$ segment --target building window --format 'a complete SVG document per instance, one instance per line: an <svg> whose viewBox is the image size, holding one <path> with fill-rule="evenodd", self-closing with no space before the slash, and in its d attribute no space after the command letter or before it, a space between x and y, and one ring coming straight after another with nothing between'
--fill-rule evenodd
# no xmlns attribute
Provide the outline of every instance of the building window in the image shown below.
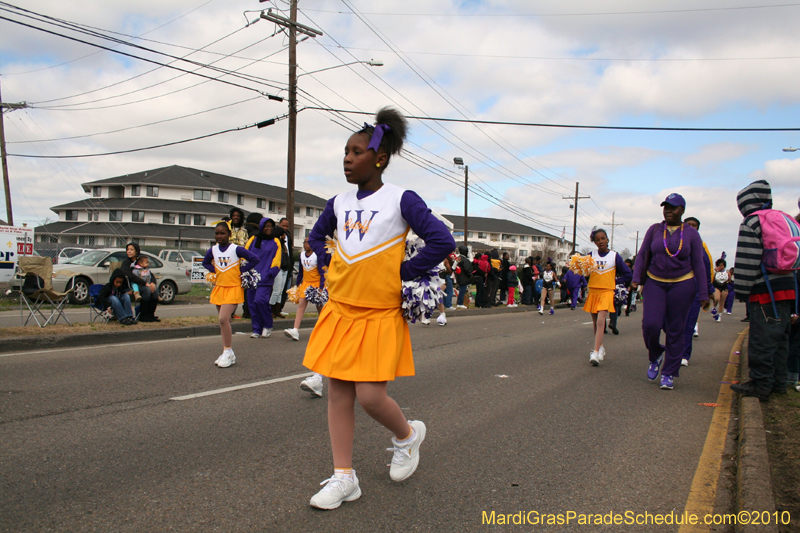
<svg viewBox="0 0 800 533"><path fill-rule="evenodd" d="M133 211L131 216L132 216L131 220L133 221L131 222L144 222L144 211Z"/></svg>
<svg viewBox="0 0 800 533"><path fill-rule="evenodd" d="M520 242L527 242L528 238L528 237L524 235L520 235L519 238Z"/></svg>
<svg viewBox="0 0 800 533"><path fill-rule="evenodd" d="M140 191L141 189L140 185L132 185L131 188L131 196L140 196Z"/></svg>
<svg viewBox="0 0 800 533"><path fill-rule="evenodd" d="M110 210L109 213L109 221L122 221L122 211L120 210Z"/></svg>
<svg viewBox="0 0 800 533"><path fill-rule="evenodd" d="M307 239L310 235L311 231L310 227L309 229L305 229L305 236Z"/></svg>
<svg viewBox="0 0 800 533"><path fill-rule="evenodd" d="M298 206L294 206L294 214L299 215L300 213L300 207Z"/></svg>
<svg viewBox="0 0 800 533"><path fill-rule="evenodd" d="M58 243L58 238L57 236L49 235L40 235L39 238L41 243Z"/></svg>
<svg viewBox="0 0 800 533"><path fill-rule="evenodd" d="M238 194L237 197L237 205L244 205L244 195L240 194Z"/></svg>
<svg viewBox="0 0 800 533"><path fill-rule="evenodd" d="M179 224L187 225L191 225L191 215L187 214L180 214L178 215L179 219Z"/></svg>
<svg viewBox="0 0 800 533"><path fill-rule="evenodd" d="M100 186L94 186L92 190L93 191L92 194L93 197L101 197L102 193L102 187Z"/></svg>
<svg viewBox="0 0 800 533"><path fill-rule="evenodd" d="M267 201L265 199L261 198L257 198L257 208L260 209L265 209L267 205ZM270 202L270 206L272 206L274 202ZM272 211L272 207L270 207L270 211Z"/></svg>
<svg viewBox="0 0 800 533"><path fill-rule="evenodd" d="M157 186L147 186L146 189L146 195L149 197L158 197L159 195L159 187Z"/></svg>
<svg viewBox="0 0 800 533"><path fill-rule="evenodd" d="M528 255L528 251L526 250L519 250L518 253L519 257L525 257Z"/></svg>
<svg viewBox="0 0 800 533"><path fill-rule="evenodd" d="M89 210L88 212L87 210L87 220L90 221L98 221L99 219L99 212L97 211L93 211Z"/></svg>
<svg viewBox="0 0 800 533"><path fill-rule="evenodd" d="M194 225L206 226L206 215L194 215Z"/></svg>
<svg viewBox="0 0 800 533"><path fill-rule="evenodd" d="M299 239L300 232L300 228L295 228L293 234L295 242L296 241Z"/></svg>
<svg viewBox="0 0 800 533"><path fill-rule="evenodd" d="M218 191L218 202L224 203L228 203L229 201L229 193L224 191Z"/></svg>
<svg viewBox="0 0 800 533"><path fill-rule="evenodd" d="M162 223L167 224L175 224L175 214L171 213L166 213L166 211L163 215Z"/></svg>
<svg viewBox="0 0 800 533"><path fill-rule="evenodd" d="M269 212L271 213L273 213L277 212L277 207L276 202L272 201L270 201L269 204Z"/></svg>
<svg viewBox="0 0 800 533"><path fill-rule="evenodd" d="M306 207L306 217L313 217L314 215L314 209L310 207Z"/></svg>
<svg viewBox="0 0 800 533"><path fill-rule="evenodd" d="M84 245L95 246L96 239L95 236L81 235L79 235L77 240L77 244L80 245Z"/></svg>
<svg viewBox="0 0 800 533"><path fill-rule="evenodd" d="M211 197L211 191L207 190L195 189L194 192L194 200L201 200L210 201Z"/></svg>
<svg viewBox="0 0 800 533"><path fill-rule="evenodd" d="M323 210L321 209L316 209L316 215L317 217L321 217L323 212Z"/></svg>
<svg viewBox="0 0 800 533"><path fill-rule="evenodd" d="M483 232L478 232L478 238L481 239L486 239L487 237L487 233Z"/></svg>
<svg viewBox="0 0 800 533"><path fill-rule="evenodd" d="M65 220L70 221L77 221L78 219L78 211L76 210L66 210L65 213Z"/></svg>
<svg viewBox="0 0 800 533"><path fill-rule="evenodd" d="M105 246L107 247L111 247L115 246L116 238L114 237L105 237Z"/></svg>

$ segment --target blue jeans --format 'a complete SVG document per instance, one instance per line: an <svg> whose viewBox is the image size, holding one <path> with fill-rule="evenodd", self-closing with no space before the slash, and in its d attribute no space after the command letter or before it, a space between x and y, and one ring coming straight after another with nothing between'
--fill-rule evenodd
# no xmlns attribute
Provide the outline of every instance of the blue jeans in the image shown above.
<svg viewBox="0 0 800 533"><path fill-rule="evenodd" d="M457 305L464 305L465 295L466 295L468 291L470 286L468 285L459 285L458 290L459 292L457 300Z"/></svg>
<svg viewBox="0 0 800 533"><path fill-rule="evenodd" d="M532 305L533 301L533 292L532 285L524 285L522 294L521 299L521 303L524 305Z"/></svg>
<svg viewBox="0 0 800 533"><path fill-rule="evenodd" d="M452 309L452 302L454 294L453 284L453 280L451 276L447 276L445 279L446 285L445 292L444 307L447 309Z"/></svg>
<svg viewBox="0 0 800 533"><path fill-rule="evenodd" d="M127 293L120 298L116 296L110 296L109 300L116 316L118 320L133 317L130 298Z"/></svg>

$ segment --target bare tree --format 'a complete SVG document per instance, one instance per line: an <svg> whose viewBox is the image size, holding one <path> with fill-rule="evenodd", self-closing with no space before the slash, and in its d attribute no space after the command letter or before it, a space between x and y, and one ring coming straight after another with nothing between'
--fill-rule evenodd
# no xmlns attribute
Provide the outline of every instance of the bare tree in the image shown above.
<svg viewBox="0 0 800 533"><path fill-rule="evenodd" d="M586 255L590 253L593 249L591 247L587 246L582 246L579 251L582 255Z"/></svg>
<svg viewBox="0 0 800 533"><path fill-rule="evenodd" d="M632 253L627 247L622 250L619 254L623 259L624 260L629 259L632 257Z"/></svg>

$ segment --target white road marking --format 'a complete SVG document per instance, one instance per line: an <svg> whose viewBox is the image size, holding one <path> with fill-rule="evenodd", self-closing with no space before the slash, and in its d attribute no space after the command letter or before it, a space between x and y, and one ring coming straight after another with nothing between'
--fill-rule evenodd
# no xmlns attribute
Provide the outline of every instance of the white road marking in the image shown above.
<svg viewBox="0 0 800 533"><path fill-rule="evenodd" d="M310 372L301 374L294 375L257 382L214 390L193 394L170 398L170 400L179 401L187 400L235 391L255 387L312 376L314 374Z"/></svg>
<svg viewBox="0 0 800 533"><path fill-rule="evenodd" d="M582 325L594 324L592 323L594 322L584 322L586 323L582 323Z"/></svg>

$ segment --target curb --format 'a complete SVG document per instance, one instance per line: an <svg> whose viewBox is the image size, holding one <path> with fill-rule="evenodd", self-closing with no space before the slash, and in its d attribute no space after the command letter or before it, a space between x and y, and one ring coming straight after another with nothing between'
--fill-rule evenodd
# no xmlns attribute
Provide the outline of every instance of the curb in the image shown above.
<svg viewBox="0 0 800 533"><path fill-rule="evenodd" d="M9 338L0 340L0 353L21 352L123 343L142 342L143 330L129 328L124 330L102 333L66 335L36 335ZM214 324L210 325L146 329L146 340L151 341L219 335L219 326ZM536 306L509 308L504 306L486 309L473 307L468 310L448 311L448 320L461 316L479 316L499 314L536 312ZM251 333L251 322L247 320L237 320L232 323L233 333ZM293 319L274 320L274 329L278 330L293 326ZM317 318L302 319L301 328L313 327ZM561 303L555 307L561 309ZM569 309L565 303L563 309Z"/></svg>
<svg viewBox="0 0 800 533"><path fill-rule="evenodd" d="M776 511L773 491L771 481L769 461L763 417L760 401L753 397L740 397L739 406L738 461L736 481L735 506L736 514L744 512L760 513L765 511L771 513ZM778 526L774 523L767 525L740 524L737 520L735 532L778 532ZM747 345L743 343L740 360L740 381L749 375L746 352Z"/></svg>

